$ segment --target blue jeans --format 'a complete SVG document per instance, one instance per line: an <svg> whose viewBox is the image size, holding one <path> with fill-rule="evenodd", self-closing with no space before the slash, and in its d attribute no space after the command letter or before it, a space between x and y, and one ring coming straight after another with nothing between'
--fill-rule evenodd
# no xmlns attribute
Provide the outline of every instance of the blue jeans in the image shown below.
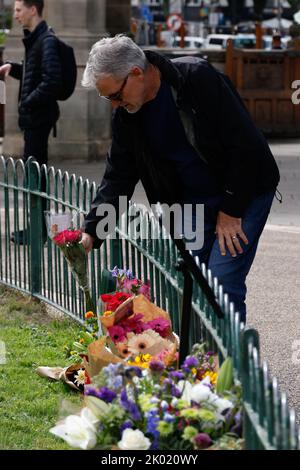
<svg viewBox="0 0 300 470"><path fill-rule="evenodd" d="M221 255L219 244L215 233L217 217L220 201L219 197L210 198L205 201L204 220L204 245L199 251L193 251L194 255L199 257L201 264L203 261L212 272L213 277L217 277L220 283L224 288L224 292L229 295L229 300L235 303L235 310L240 312L242 322L246 320L246 278L254 259L256 252L260 236L267 220L273 201L275 190L256 197L249 205L242 220L242 228L247 237L249 244L245 245L240 239L240 243L243 249L243 254L238 254L234 259L228 251L225 257Z"/></svg>

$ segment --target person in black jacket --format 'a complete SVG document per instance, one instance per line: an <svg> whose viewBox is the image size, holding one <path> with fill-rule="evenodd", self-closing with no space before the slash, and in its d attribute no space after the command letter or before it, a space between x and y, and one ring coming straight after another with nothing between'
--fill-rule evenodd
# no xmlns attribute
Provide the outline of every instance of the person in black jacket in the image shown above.
<svg viewBox="0 0 300 470"><path fill-rule="evenodd" d="M102 220L97 210L101 204L110 204L118 210L120 196L125 195L130 200L137 182L141 179L150 203L204 204L204 242L202 248L194 251L218 279L244 321L246 317L246 278L254 258L260 236L268 216L279 179L279 172L273 156L264 137L254 124L240 97L227 76L214 69L206 60L190 57L177 58L172 61L153 51L143 51L129 38L119 35L113 38L105 38L94 45L91 51L82 82L83 86L90 88L95 87L103 98L110 100L113 109L112 130L112 143L108 156L105 174L89 213L85 219L83 242L87 252L100 246L102 242L97 235L98 222Z"/></svg>
<svg viewBox="0 0 300 470"><path fill-rule="evenodd" d="M61 67L57 38L49 33L49 27L42 17L44 5L44 0L16 0L14 10L14 17L22 26L24 30L25 57L23 63L6 62L0 69L0 74L6 74L20 80L19 103L19 126L24 134L24 162L32 155L40 165L48 163L48 141L50 133L59 117L59 109L56 98L62 84ZM21 231L13 234L12 240L21 243L25 242L25 233ZM43 190L45 185L43 181Z"/></svg>

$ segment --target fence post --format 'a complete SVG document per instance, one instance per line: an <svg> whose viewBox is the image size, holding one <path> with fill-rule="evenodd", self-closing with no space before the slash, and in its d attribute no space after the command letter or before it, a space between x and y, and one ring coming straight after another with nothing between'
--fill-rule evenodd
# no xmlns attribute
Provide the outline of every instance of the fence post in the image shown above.
<svg viewBox="0 0 300 470"><path fill-rule="evenodd" d="M120 268L123 266L122 251L122 242L118 233L116 231L114 234L115 238L111 238L110 241L110 265L112 269L116 266Z"/></svg>
<svg viewBox="0 0 300 470"><path fill-rule="evenodd" d="M26 164L28 173L28 187L30 191L29 196L29 216L30 214L29 230L30 266L31 277L30 275L31 281L30 290L33 295L41 293L41 250L42 228L42 210L41 197L37 194L33 194L40 191L40 169L38 163L32 159L29 159Z"/></svg>
<svg viewBox="0 0 300 470"><path fill-rule="evenodd" d="M180 332L180 342L179 361L180 366L188 354L189 350L190 336L191 314L192 303L193 285L193 280L185 263L181 258L176 265L176 270L182 272L184 277L183 297L182 310Z"/></svg>

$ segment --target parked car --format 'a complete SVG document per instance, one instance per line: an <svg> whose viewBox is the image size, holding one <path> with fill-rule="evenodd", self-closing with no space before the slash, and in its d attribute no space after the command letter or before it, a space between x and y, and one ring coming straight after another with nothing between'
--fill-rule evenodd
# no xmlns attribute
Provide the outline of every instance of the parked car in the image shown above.
<svg viewBox="0 0 300 470"><path fill-rule="evenodd" d="M230 38L234 38L234 36L232 35L218 34L211 34L209 35L208 35L204 42L203 48L206 49L220 50L226 48L228 39Z"/></svg>
<svg viewBox="0 0 300 470"><path fill-rule="evenodd" d="M204 40L202 37L198 36L185 36L184 41L184 48L198 49L202 47L203 46ZM180 47L181 41L181 37L176 35L173 46L176 47Z"/></svg>

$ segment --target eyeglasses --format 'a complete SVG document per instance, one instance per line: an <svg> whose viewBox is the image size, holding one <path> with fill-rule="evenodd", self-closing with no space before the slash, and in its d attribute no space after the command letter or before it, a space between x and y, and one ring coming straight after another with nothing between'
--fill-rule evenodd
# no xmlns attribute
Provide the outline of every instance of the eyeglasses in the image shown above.
<svg viewBox="0 0 300 470"><path fill-rule="evenodd" d="M106 96L99 94L100 97L107 100L113 101L117 101L121 102L123 100L122 95L124 89L127 83L127 82L129 75L127 75L124 80L120 89L116 92L110 95Z"/></svg>

